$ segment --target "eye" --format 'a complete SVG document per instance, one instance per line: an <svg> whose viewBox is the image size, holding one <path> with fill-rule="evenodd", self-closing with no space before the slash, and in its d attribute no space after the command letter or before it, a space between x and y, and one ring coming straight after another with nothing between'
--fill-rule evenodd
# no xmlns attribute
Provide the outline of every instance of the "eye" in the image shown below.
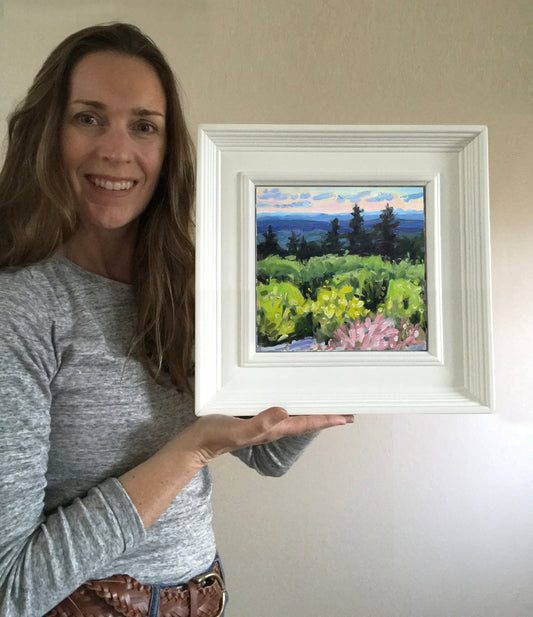
<svg viewBox="0 0 533 617"><path fill-rule="evenodd" d="M136 123L134 127L136 132L143 135L150 135L159 132L159 128L154 124L145 120L141 120Z"/></svg>
<svg viewBox="0 0 533 617"><path fill-rule="evenodd" d="M80 125L87 126L97 126L99 123L98 119L95 115L88 112L81 112L75 115L75 119Z"/></svg>

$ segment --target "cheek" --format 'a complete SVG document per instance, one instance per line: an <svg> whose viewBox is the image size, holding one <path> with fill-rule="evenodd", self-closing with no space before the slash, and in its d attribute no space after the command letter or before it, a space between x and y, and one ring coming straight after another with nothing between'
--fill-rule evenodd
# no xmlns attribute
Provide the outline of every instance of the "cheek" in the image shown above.
<svg viewBox="0 0 533 617"><path fill-rule="evenodd" d="M151 177L151 182L155 184L158 182L162 169L164 161L165 152L164 148L159 148L151 153L146 159L147 171L148 169Z"/></svg>
<svg viewBox="0 0 533 617"><path fill-rule="evenodd" d="M61 144L61 155L63 168L70 179L74 174L79 165L83 155L83 148L79 141L74 138L68 130L65 130L62 137Z"/></svg>

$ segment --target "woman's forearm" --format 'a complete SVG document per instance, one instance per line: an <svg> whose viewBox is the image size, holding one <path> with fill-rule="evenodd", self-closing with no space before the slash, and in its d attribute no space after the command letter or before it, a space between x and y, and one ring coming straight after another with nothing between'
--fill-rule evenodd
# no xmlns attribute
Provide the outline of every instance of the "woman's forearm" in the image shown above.
<svg viewBox="0 0 533 617"><path fill-rule="evenodd" d="M192 448L186 434L180 433L147 460L128 471L118 478L136 508L145 528L149 528L163 513L178 494L201 469L204 464Z"/></svg>
<svg viewBox="0 0 533 617"><path fill-rule="evenodd" d="M145 527L150 527L166 509L177 495L201 468L219 455L250 446L256 446L291 436L311 434L323 429L353 422L353 416L326 415L289 417L286 411L281 408L270 408L249 419L243 419L218 415L207 416L199 419L173 438L155 454L144 462L122 475L119 479L136 508Z"/></svg>

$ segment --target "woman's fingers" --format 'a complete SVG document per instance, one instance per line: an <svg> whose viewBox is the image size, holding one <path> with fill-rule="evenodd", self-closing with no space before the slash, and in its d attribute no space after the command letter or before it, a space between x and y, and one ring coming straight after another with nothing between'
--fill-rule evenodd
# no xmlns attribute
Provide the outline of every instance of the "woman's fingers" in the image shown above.
<svg viewBox="0 0 533 617"><path fill-rule="evenodd" d="M334 426L338 426L353 422L354 416L332 415L310 415L290 416L286 415L286 417L278 423L272 426L263 436L269 441L283 437L317 432Z"/></svg>
<svg viewBox="0 0 533 617"><path fill-rule="evenodd" d="M194 431L199 450L205 458L210 459L227 452L249 446L264 444L285 437L317 432L334 426L338 426L354 422L353 416L333 415L311 415L289 416L285 409L278 407L272 407L261 412L255 416L247 419L219 415L207 416L200 419L190 428Z"/></svg>

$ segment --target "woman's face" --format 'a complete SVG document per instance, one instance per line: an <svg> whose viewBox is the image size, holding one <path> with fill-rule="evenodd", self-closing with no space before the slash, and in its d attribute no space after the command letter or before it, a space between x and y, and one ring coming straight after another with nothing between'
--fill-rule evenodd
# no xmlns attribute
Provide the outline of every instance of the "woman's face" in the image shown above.
<svg viewBox="0 0 533 617"><path fill-rule="evenodd" d="M156 72L148 63L136 57L110 52L95 52L83 57L74 68L71 77L69 97L62 130L62 157L67 176L76 198L75 208L80 220L79 232L109 232L133 229L137 219L149 202L157 185L165 154L165 134L166 100L164 91Z"/></svg>

